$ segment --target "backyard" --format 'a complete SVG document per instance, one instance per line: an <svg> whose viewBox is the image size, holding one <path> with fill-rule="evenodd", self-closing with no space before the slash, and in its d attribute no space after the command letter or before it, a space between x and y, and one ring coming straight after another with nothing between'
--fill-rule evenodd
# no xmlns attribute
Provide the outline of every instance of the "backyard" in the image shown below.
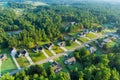
<svg viewBox="0 0 120 80"><path fill-rule="evenodd" d="M17 69L17 68L12 58L8 49L3 49L1 53L6 54L7 54L7 60L2 61L1 73L3 74L9 72L10 72ZM9 63L9 67L8 65Z"/></svg>

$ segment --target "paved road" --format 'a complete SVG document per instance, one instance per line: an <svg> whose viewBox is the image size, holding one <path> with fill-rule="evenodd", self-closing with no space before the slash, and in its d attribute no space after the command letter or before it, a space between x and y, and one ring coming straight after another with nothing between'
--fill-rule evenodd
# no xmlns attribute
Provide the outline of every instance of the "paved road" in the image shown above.
<svg viewBox="0 0 120 80"><path fill-rule="evenodd" d="M43 60L39 61L33 64L42 64L54 59L62 56L65 54L68 54L76 50L77 49L84 47L85 45L90 43L96 40L97 39L102 38L100 37L105 37L100 35L99 36L93 39L92 39L89 41L83 44L81 44L81 45L74 48L70 50L66 51L62 53L60 53L56 55ZM12 75L13 75L18 72L22 70L24 70L24 68L23 68L19 70L16 70L10 73ZM28 65L28 67L29 67L29 66Z"/></svg>

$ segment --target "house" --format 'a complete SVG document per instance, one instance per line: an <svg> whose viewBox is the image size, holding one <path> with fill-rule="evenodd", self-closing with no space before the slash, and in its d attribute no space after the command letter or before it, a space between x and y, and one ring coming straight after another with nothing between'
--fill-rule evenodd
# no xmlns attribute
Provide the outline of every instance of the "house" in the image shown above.
<svg viewBox="0 0 120 80"><path fill-rule="evenodd" d="M33 48L33 51L36 52L42 51L44 49L40 46L35 46L35 48Z"/></svg>
<svg viewBox="0 0 120 80"><path fill-rule="evenodd" d="M15 56L17 57L26 56L28 55L28 53L26 49L20 51L19 52L18 50Z"/></svg>
<svg viewBox="0 0 120 80"><path fill-rule="evenodd" d="M70 23L70 25L77 25L77 23L73 21L73 22Z"/></svg>
<svg viewBox="0 0 120 80"><path fill-rule="evenodd" d="M90 30L86 29L82 32L85 34L89 33L89 31Z"/></svg>
<svg viewBox="0 0 120 80"><path fill-rule="evenodd" d="M103 42L109 43L107 42L112 42L110 38L106 38L102 40L104 41Z"/></svg>
<svg viewBox="0 0 120 80"><path fill-rule="evenodd" d="M55 71L53 72L57 72L56 73L61 71L62 70L62 66L58 65L54 65L56 66L52 66L52 69Z"/></svg>
<svg viewBox="0 0 120 80"><path fill-rule="evenodd" d="M66 41L61 41L63 42L59 42L58 45L58 46L62 47L66 45L65 42Z"/></svg>
<svg viewBox="0 0 120 80"><path fill-rule="evenodd" d="M72 41L76 42L78 40L75 38L71 38Z"/></svg>
<svg viewBox="0 0 120 80"><path fill-rule="evenodd" d="M75 64L76 62L76 61L75 57L70 57L72 58L68 58L68 59L64 61L64 64Z"/></svg>
<svg viewBox="0 0 120 80"><path fill-rule="evenodd" d="M94 47L90 47L90 53L94 53L97 49Z"/></svg>
<svg viewBox="0 0 120 80"><path fill-rule="evenodd" d="M0 54L0 60L6 60L7 59L7 55L5 54Z"/></svg>
<svg viewBox="0 0 120 80"><path fill-rule="evenodd" d="M11 50L11 55L14 56L15 56L17 52L16 48L13 47Z"/></svg>
<svg viewBox="0 0 120 80"><path fill-rule="evenodd" d="M45 48L49 49L53 49L51 48L55 45L51 43L48 44L45 44Z"/></svg>
<svg viewBox="0 0 120 80"><path fill-rule="evenodd" d="M84 33L80 33L76 36L81 37L85 37L87 35Z"/></svg>

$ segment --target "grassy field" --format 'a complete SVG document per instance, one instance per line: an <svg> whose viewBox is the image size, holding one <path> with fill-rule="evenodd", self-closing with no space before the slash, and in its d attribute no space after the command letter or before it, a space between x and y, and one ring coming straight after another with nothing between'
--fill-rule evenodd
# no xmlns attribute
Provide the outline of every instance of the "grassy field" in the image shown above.
<svg viewBox="0 0 120 80"><path fill-rule="evenodd" d="M9 59L2 61L1 73L3 74L9 72L10 72L17 69L17 68L15 64L11 57L10 53L7 49L3 49L5 50L1 50L3 51L0 53L7 54L7 58Z"/></svg>
<svg viewBox="0 0 120 80"><path fill-rule="evenodd" d="M78 38L78 41L81 41L83 43L88 42L86 41L90 41L88 39L84 37L82 37Z"/></svg>
<svg viewBox="0 0 120 80"><path fill-rule="evenodd" d="M91 39L95 38L97 36L95 34L91 32L91 33L86 34L87 37Z"/></svg>
<svg viewBox="0 0 120 80"><path fill-rule="evenodd" d="M34 62L36 62L42 60L46 58L44 54L42 52L36 53L31 50L30 52L29 50L29 54L31 58L33 61Z"/></svg>
<svg viewBox="0 0 120 80"><path fill-rule="evenodd" d="M59 46L53 46L53 48L52 48L55 52L56 54L64 52Z"/></svg>
<svg viewBox="0 0 120 80"><path fill-rule="evenodd" d="M74 48L80 45L76 44L78 43L73 42L71 46L65 46L66 49L69 50Z"/></svg>
<svg viewBox="0 0 120 80"><path fill-rule="evenodd" d="M30 64L26 57L20 57L15 59L17 60L17 61L21 68L22 67L26 67L30 65Z"/></svg>
<svg viewBox="0 0 120 80"><path fill-rule="evenodd" d="M45 51L48 55L49 57L50 55L50 57L54 55L47 49L44 49Z"/></svg>

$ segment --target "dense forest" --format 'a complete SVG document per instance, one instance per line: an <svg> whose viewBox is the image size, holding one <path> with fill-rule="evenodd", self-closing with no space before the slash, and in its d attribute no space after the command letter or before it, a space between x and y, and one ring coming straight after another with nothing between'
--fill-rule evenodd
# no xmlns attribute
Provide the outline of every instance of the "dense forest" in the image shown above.
<svg viewBox="0 0 120 80"><path fill-rule="evenodd" d="M14 12L13 10L9 9L0 10L0 16L1 14L0 23L1 30L0 39L0 43L2 48L16 46L25 46L29 48L32 48L36 42L43 41L53 41L62 38L62 36L64 36L65 29L65 25L71 22L74 22L79 23L75 26L73 26L68 29L67 32L73 31L77 29L86 29L86 28L90 29L94 28L98 29L98 27L90 25L93 23L103 24L106 23L114 23L118 28L119 26L120 18L118 17L120 13L119 11L119 7L116 6L118 5L113 5L105 3L106 4L101 4L95 3L97 4L89 3L82 3L78 5L73 4L70 6L58 5L60 6L38 6L38 7L34 9L28 10L23 15L18 17ZM17 31L15 30L19 30L23 31L17 34L19 35L12 35L10 36L6 33L9 31Z"/></svg>

